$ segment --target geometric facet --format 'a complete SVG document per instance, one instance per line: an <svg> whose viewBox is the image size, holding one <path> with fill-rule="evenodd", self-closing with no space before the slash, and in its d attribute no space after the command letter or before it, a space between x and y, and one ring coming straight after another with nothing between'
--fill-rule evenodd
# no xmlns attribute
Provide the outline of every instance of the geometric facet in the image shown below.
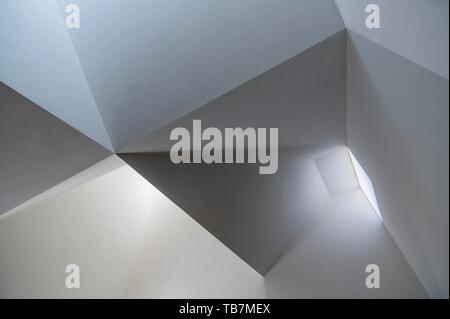
<svg viewBox="0 0 450 319"><path fill-rule="evenodd" d="M240 1L197 1L189 5L179 0L127 1L111 0L105 1L77 0L83 16L80 28L68 30L79 59L113 144L114 150L121 150L136 138L150 133L218 97L342 30L344 25L335 5L332 0L275 2L254 0ZM67 0L57 0L61 13L65 17L64 7L72 1ZM113 25L116 31L110 32Z"/></svg>
<svg viewBox="0 0 450 319"><path fill-rule="evenodd" d="M5 85L0 82L0 215L22 203L87 168L110 155L109 151L78 131Z"/></svg>
<svg viewBox="0 0 450 319"><path fill-rule="evenodd" d="M0 81L4 83L30 100L106 148L112 150L112 146L81 66L55 1L3 0L0 5Z"/></svg>
<svg viewBox="0 0 450 319"><path fill-rule="evenodd" d="M349 149L348 150L349 154L354 168L358 179L359 184L363 192L381 220L382 218L378 204L374 188L372 182L370 178L357 160Z"/></svg>
<svg viewBox="0 0 450 319"><path fill-rule="evenodd" d="M215 298L237 297L244 298L264 297L263 278L179 208L116 156L111 156L67 180L66 184L72 184L71 189L58 187L47 196L0 218L0 298ZM79 289L67 289L64 284L65 266L73 263L80 267L81 284Z"/></svg>
<svg viewBox="0 0 450 319"><path fill-rule="evenodd" d="M120 153L119 156L201 225L261 274L265 274L308 219L311 209L327 198L326 191L312 159L328 149L344 145L346 135L345 88L346 32L338 32L323 41L187 115L151 134L126 149L127 153ZM215 127L222 131L227 127L262 128L279 127L279 169L275 174L266 176L258 175L258 166L254 164L175 164L171 161L169 152L173 141L169 140L170 132L177 127L191 129L195 119L202 119L202 127Z"/></svg>
<svg viewBox="0 0 450 319"><path fill-rule="evenodd" d="M448 80L449 76L449 48L448 44L449 34L449 0L350 0L335 0L337 6L348 29L359 34L393 52ZM365 11L368 4L375 4L379 6L380 20L380 28L367 28L365 21L369 14Z"/></svg>
<svg viewBox="0 0 450 319"><path fill-rule="evenodd" d="M431 297L436 298L448 298L449 292L449 199L449 154L448 150L449 140L449 85L447 80L354 32L348 31L347 114L348 145L363 167L370 175L376 189L377 198L383 210L383 220L399 247ZM436 5L439 1L421 1L422 4ZM448 9L446 13L448 24ZM448 36L444 42L448 43Z"/></svg>
<svg viewBox="0 0 450 319"><path fill-rule="evenodd" d="M360 186L348 152L346 147L342 147L337 150L330 151L316 158L315 161L316 165L328 191L331 196L337 195L354 189Z"/></svg>

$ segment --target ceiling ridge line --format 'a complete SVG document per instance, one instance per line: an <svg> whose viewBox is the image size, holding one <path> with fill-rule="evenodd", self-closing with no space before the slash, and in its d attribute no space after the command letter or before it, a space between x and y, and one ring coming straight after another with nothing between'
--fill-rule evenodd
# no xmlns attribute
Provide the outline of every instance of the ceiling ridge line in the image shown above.
<svg viewBox="0 0 450 319"><path fill-rule="evenodd" d="M107 139L108 145L104 146L109 150L115 153L115 148L112 142L111 135L106 125L102 115L96 99L93 93L89 82L86 76L83 66L81 62L77 51L75 47L71 36L68 30L62 22L66 34L69 39L71 45L71 49L72 49L76 57L76 61L78 66L81 71L82 77L89 91L89 94L95 106L95 110L102 126L102 131L106 134L104 134ZM64 18L62 14L61 9L56 0L54 0L59 13L61 18L61 21L64 22Z"/></svg>

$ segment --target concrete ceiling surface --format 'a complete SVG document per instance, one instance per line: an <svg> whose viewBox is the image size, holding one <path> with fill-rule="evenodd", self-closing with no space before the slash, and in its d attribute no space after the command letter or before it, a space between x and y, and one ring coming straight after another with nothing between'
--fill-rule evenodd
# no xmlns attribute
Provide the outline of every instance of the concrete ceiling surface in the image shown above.
<svg viewBox="0 0 450 319"><path fill-rule="evenodd" d="M165 125L299 53L344 28L342 20L333 1L300 0L274 1L247 0L216 1L202 0L187 4L183 0L164 1L79 0L81 23L80 29L71 29L69 33L115 149L122 149L130 140L153 131ZM57 0L62 14L66 15L63 8L72 1Z"/></svg>
<svg viewBox="0 0 450 319"><path fill-rule="evenodd" d="M347 28L362 35L386 48L449 80L449 48L448 44L449 34L449 0L339 0L335 1ZM377 4L380 9L380 29L370 29L366 27L365 21L368 14L365 10L368 4Z"/></svg>
<svg viewBox="0 0 450 319"><path fill-rule="evenodd" d="M64 23L55 1L27 0L0 0L0 81L4 83L35 103L108 149L113 149L92 95L70 38L65 28Z"/></svg>
<svg viewBox="0 0 450 319"><path fill-rule="evenodd" d="M431 297L448 298L449 292L449 204L448 200L449 184L448 174L449 152L448 148L449 108L448 80L439 76L355 33L349 31L348 52L348 145L372 180L384 222L401 250Z"/></svg>
<svg viewBox="0 0 450 319"><path fill-rule="evenodd" d="M5 85L0 82L0 215L5 212L85 169L108 156L110 152L98 144Z"/></svg>

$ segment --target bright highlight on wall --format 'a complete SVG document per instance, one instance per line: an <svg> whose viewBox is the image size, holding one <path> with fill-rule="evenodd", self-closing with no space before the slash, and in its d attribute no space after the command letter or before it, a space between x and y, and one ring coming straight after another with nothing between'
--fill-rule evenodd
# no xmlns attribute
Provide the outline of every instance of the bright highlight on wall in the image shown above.
<svg viewBox="0 0 450 319"><path fill-rule="evenodd" d="M381 215L376 196L374 188L372 182L370 178L352 153L350 149L348 149L349 155L356 173L359 184L363 192L379 217L381 221L383 220Z"/></svg>
<svg viewBox="0 0 450 319"><path fill-rule="evenodd" d="M361 189L378 216L383 221L377 201L373 185L370 178L364 170L350 150L346 147L341 148L328 152L316 158L315 162L326 188L330 196L336 196L355 189Z"/></svg>

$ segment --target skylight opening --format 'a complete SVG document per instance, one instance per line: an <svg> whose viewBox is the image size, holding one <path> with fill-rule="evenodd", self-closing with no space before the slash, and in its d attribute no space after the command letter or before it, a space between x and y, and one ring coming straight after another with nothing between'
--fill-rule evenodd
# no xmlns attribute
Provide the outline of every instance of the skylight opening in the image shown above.
<svg viewBox="0 0 450 319"><path fill-rule="evenodd" d="M364 194L368 200L371 205L374 209L381 221L383 221L383 219L380 211L375 192L371 179L362 167L358 161L349 148L347 148L351 160L360 186Z"/></svg>

